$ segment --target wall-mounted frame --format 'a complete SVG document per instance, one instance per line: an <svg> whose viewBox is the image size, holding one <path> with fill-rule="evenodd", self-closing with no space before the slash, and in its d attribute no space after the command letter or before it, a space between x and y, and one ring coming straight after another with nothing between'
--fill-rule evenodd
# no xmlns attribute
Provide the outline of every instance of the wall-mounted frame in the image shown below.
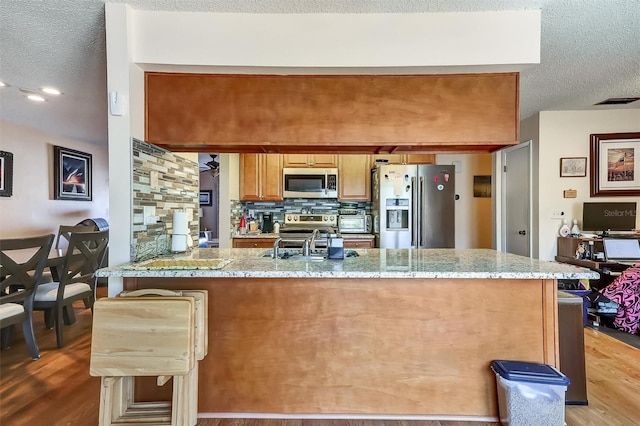
<svg viewBox="0 0 640 426"><path fill-rule="evenodd" d="M561 157L560 160L560 177L585 177L587 168L587 157Z"/></svg>
<svg viewBox="0 0 640 426"><path fill-rule="evenodd" d="M474 176L474 184L473 189L474 197L489 198L491 197L491 175L482 175L480 176Z"/></svg>
<svg viewBox="0 0 640 426"><path fill-rule="evenodd" d="M0 197L11 197L13 188L13 154L9 152L4 151L0 151Z"/></svg>
<svg viewBox="0 0 640 426"><path fill-rule="evenodd" d="M640 132L623 133L591 134L590 157L590 171L591 175L590 188L591 197L600 196L640 196L640 148Z"/></svg>
<svg viewBox="0 0 640 426"><path fill-rule="evenodd" d="M67 200L88 201L92 201L92 155L78 151L58 146L54 146L54 199L59 200Z"/></svg>
<svg viewBox="0 0 640 426"><path fill-rule="evenodd" d="M202 206L212 206L212 190L200 190L199 195L199 204Z"/></svg>

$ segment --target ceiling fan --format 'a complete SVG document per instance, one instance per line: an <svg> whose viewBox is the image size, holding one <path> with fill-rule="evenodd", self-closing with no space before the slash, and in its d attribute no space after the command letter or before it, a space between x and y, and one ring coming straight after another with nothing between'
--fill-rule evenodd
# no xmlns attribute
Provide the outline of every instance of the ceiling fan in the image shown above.
<svg viewBox="0 0 640 426"><path fill-rule="evenodd" d="M218 154L210 154L211 160L205 163L205 164L210 169L208 169L212 176L213 177L217 177L219 174L220 169L220 165L218 161L216 161L216 158Z"/></svg>

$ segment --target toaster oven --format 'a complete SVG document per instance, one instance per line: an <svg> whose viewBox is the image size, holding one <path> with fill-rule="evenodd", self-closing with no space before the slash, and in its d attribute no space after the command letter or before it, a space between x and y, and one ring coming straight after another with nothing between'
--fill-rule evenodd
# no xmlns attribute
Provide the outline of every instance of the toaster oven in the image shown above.
<svg viewBox="0 0 640 426"><path fill-rule="evenodd" d="M340 233L358 233L365 234L371 233L372 229L371 224L371 215L364 215L340 215L338 218L338 227Z"/></svg>

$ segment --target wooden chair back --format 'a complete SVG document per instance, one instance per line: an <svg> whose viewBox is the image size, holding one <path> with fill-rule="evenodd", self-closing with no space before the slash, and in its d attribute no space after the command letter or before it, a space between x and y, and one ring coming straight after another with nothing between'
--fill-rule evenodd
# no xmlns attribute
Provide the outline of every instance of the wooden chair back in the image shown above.
<svg viewBox="0 0 640 426"><path fill-rule="evenodd" d="M61 254L65 244L68 246L69 239L72 232L89 232L94 230L94 227L86 225L60 225L56 239L54 248Z"/></svg>
<svg viewBox="0 0 640 426"><path fill-rule="evenodd" d="M35 237L18 239L0 239L0 303L21 303L32 294L42 275L54 238L53 234ZM18 288L23 291L10 291Z"/></svg>
<svg viewBox="0 0 640 426"><path fill-rule="evenodd" d="M109 233L108 229L103 231L79 232L71 232L69 236L69 243L63 266L61 270L60 283L58 290L59 294L58 300L62 300L62 296L64 292L64 286L72 283L79 282L89 283L93 288L95 279L94 276L95 271L101 267L108 245Z"/></svg>

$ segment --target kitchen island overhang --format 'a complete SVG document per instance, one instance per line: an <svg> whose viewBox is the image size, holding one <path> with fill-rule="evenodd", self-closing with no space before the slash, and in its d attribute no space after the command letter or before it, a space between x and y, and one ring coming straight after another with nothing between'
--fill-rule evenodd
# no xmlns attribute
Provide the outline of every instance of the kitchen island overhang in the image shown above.
<svg viewBox="0 0 640 426"><path fill-rule="evenodd" d="M221 258L233 261L219 270L140 270L112 267L99 271L100 276L123 276L126 290L141 288L207 289L209 293L209 355L201 362L199 388L199 411L201 417L235 416L354 417L492 420L498 419L495 378L489 367L493 359L510 359L559 365L557 327L557 279L597 278L596 272L489 250L359 250L360 256L339 261L307 262L262 258L260 249L200 249L186 257L198 259ZM136 388L141 398L157 391L152 383L141 382Z"/></svg>

